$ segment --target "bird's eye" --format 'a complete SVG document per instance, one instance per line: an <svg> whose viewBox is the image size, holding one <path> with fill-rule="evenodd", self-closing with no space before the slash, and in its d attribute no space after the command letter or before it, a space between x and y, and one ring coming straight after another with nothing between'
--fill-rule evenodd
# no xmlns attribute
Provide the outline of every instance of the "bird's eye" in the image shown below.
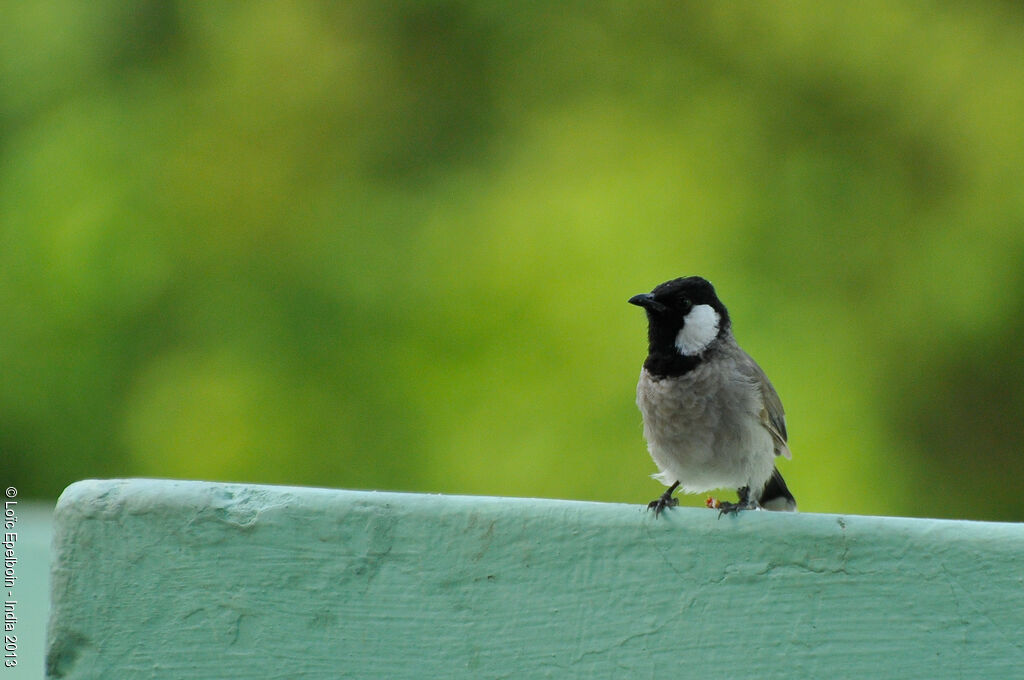
<svg viewBox="0 0 1024 680"><path fill-rule="evenodd" d="M692 307L693 305L690 299L686 297L680 297L678 302L679 306L684 312L688 312Z"/></svg>

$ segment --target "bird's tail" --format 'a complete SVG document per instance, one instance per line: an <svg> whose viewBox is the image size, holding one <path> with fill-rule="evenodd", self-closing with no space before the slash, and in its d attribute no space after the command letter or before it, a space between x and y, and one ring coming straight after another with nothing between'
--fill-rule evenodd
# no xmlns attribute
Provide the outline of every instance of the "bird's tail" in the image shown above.
<svg viewBox="0 0 1024 680"><path fill-rule="evenodd" d="M765 486L758 499L758 503L764 508L768 510L779 511L797 511L797 505L795 499L789 490L783 478L777 468L775 468L770 479Z"/></svg>

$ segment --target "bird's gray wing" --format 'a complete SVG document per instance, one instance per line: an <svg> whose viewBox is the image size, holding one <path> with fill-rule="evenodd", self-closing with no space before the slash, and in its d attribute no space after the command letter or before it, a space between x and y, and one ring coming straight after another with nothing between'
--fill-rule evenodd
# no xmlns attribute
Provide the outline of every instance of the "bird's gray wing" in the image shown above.
<svg viewBox="0 0 1024 680"><path fill-rule="evenodd" d="M760 414L761 421L771 435L773 439L776 456L781 455L787 458L792 458L787 443L788 437L783 406L779 397L767 376L753 358L743 351L740 369L759 389L762 399L762 408Z"/></svg>

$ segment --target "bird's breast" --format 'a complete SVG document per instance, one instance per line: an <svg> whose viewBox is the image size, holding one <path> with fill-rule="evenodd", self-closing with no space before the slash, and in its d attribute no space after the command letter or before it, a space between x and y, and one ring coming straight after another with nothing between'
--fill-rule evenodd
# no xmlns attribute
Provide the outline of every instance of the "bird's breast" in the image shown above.
<svg viewBox="0 0 1024 680"><path fill-rule="evenodd" d="M758 407L755 389L726 366L702 365L683 376L658 378L643 369L638 383L637 402L644 419L644 433L650 453L662 474L657 477L667 484L680 480L684 491L694 492L727 486L739 487L752 482L762 483L770 473L773 460L771 437L756 417Z"/></svg>

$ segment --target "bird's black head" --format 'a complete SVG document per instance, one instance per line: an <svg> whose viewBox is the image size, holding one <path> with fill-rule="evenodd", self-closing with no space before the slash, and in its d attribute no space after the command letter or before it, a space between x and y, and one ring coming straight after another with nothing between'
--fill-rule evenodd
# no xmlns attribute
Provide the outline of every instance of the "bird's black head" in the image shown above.
<svg viewBox="0 0 1024 680"><path fill-rule="evenodd" d="M729 330L730 322L727 310L717 296L711 283L700 277L692 276L670 280L657 286L651 293L633 296L628 302L645 308L648 320L649 355L645 366L656 375L678 375L689 371L699 363L703 354L715 341Z"/></svg>

